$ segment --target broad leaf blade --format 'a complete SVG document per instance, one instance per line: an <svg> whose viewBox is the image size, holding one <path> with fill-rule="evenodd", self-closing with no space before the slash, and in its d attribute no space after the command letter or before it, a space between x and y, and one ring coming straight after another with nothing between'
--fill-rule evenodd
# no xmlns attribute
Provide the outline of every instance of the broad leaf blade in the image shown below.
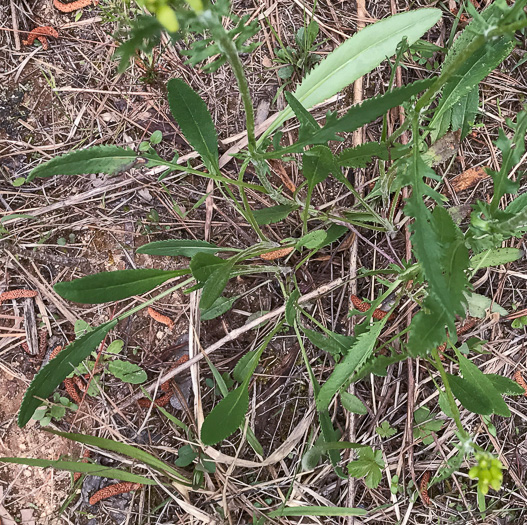
<svg viewBox="0 0 527 525"><path fill-rule="evenodd" d="M110 272L103 272L67 282L58 283L53 287L61 297L74 302L90 304L96 304L119 300L148 292L168 280L188 273L187 270L168 271L153 269L138 269L134 270L121 270Z"/></svg>
<svg viewBox="0 0 527 525"><path fill-rule="evenodd" d="M142 246L137 249L135 253L163 256L180 256L191 257L200 252L210 253L214 254L222 250L212 243L200 240L166 240L164 241L156 241Z"/></svg>
<svg viewBox="0 0 527 525"><path fill-rule="evenodd" d="M470 258L470 268L484 268L506 264L520 259L523 255L523 251L517 248L504 247L500 248L490 249L475 255Z"/></svg>
<svg viewBox="0 0 527 525"><path fill-rule="evenodd" d="M329 55L307 75L294 93L295 98L308 110L317 104L326 100L356 80L376 67L387 58L395 54L398 45L403 37L407 38L409 45L413 43L440 19L442 13L437 9L420 9L396 15L380 21L363 29L345 42ZM293 111L289 105L280 113L265 134L266 136L275 130L285 121L294 115Z"/></svg>
<svg viewBox="0 0 527 525"><path fill-rule="evenodd" d="M218 443L229 436L236 431L244 419L249 405L249 397L247 385L242 384L231 392L217 404L205 419L201 429L201 439L204 444L212 446Z"/></svg>
<svg viewBox="0 0 527 525"><path fill-rule="evenodd" d="M108 332L117 324L116 320L105 323L87 333L69 345L43 367L34 378L24 396L18 418L18 425L21 427L25 426L32 416L35 411L43 402L35 397L38 397L46 400L55 389L82 361L88 357L91 353L102 341Z"/></svg>
<svg viewBox="0 0 527 525"><path fill-rule="evenodd" d="M27 177L27 181L31 181L37 177L50 177L56 175L74 175L104 173L110 175L126 170L134 166L138 159L137 153L135 151L116 146L96 146L90 148L71 152L64 155L58 156L45 163L38 166L32 170Z"/></svg>
<svg viewBox="0 0 527 525"><path fill-rule="evenodd" d="M193 89L180 79L171 79L168 83L168 99L171 112L181 128L183 134L190 144L201 156L211 171L218 171L218 143L216 131L210 114L205 103Z"/></svg>

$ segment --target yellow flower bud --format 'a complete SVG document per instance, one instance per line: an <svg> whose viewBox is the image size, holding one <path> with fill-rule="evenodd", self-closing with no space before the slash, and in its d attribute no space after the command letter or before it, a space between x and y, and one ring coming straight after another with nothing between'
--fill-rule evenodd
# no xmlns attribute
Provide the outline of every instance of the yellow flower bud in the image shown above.
<svg viewBox="0 0 527 525"><path fill-rule="evenodd" d="M186 2L195 12L200 13L203 11L203 7L202 0L185 0Z"/></svg>
<svg viewBox="0 0 527 525"><path fill-rule="evenodd" d="M172 8L167 5L162 5L157 8L156 13L156 17L162 26L170 32L176 32L179 28L179 23L176 14Z"/></svg>

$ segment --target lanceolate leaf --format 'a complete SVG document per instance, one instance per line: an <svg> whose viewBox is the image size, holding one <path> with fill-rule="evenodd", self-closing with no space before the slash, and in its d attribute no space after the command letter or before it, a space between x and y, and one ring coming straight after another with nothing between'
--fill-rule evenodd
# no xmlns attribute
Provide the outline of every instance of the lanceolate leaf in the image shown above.
<svg viewBox="0 0 527 525"><path fill-rule="evenodd" d="M154 269L138 269L136 270L122 270L110 272L102 272L71 281L58 283L54 287L55 291L62 297L71 301L89 304L96 304L118 300L145 293L168 280L188 273L188 270L167 271Z"/></svg>
<svg viewBox="0 0 527 525"><path fill-rule="evenodd" d="M149 485L155 485L157 482L151 479L135 474L130 473L122 470L97 464L85 463L78 461L48 460L40 459L11 457L1 457L2 462L47 468L51 468L73 472L80 472L95 476L105 477L122 481L138 483Z"/></svg>
<svg viewBox="0 0 527 525"><path fill-rule="evenodd" d="M260 209L253 212L255 218L258 225L264 225L278 222L286 218L289 214L298 209L298 205L288 205L284 204Z"/></svg>
<svg viewBox="0 0 527 525"><path fill-rule="evenodd" d="M213 121L205 103L193 89L180 79L171 79L168 83L168 99L171 112L182 130L183 134L190 144L201 156L210 170L216 172L219 170L218 165L218 153L217 136Z"/></svg>
<svg viewBox="0 0 527 525"><path fill-rule="evenodd" d="M74 175L104 173L110 175L129 169L134 166L138 159L136 152L130 149L127 149L116 146L95 146L85 149L71 152L54 158L49 161L34 168L27 177L27 181L30 181L37 177L50 177L56 175Z"/></svg>
<svg viewBox="0 0 527 525"><path fill-rule="evenodd" d="M214 407L210 413L205 419L201 429L201 440L206 445L215 445L236 431L242 422L248 409L249 401L248 386L244 383L232 391Z"/></svg>
<svg viewBox="0 0 527 525"><path fill-rule="evenodd" d="M51 360L40 370L31 383L23 399L18 419L18 423L20 427L25 426L32 416L34 412L42 403L38 398L46 399L55 389L82 361L88 357L91 353L101 342L109 331L118 323L114 320L99 326L73 342L60 352L55 358Z"/></svg>
<svg viewBox="0 0 527 525"><path fill-rule="evenodd" d="M295 98L308 110L317 104L326 100L356 80L376 67L383 61L396 53L396 47L405 36L411 46L419 37L439 20L441 13L438 9L420 9L390 17L367 27L359 32L342 44L308 74L294 93ZM275 130L285 121L293 116L293 110L288 105L279 115L265 134L266 136Z"/></svg>
<svg viewBox="0 0 527 525"><path fill-rule="evenodd" d="M470 268L484 268L506 264L520 259L523 255L523 251L517 248L504 247L500 248L490 249L475 255L470 259Z"/></svg>
<svg viewBox="0 0 527 525"><path fill-rule="evenodd" d="M199 282L205 283L209 278L217 269L225 267L228 261L209 253L199 252L192 257L190 264L190 269L195 279Z"/></svg>
<svg viewBox="0 0 527 525"><path fill-rule="evenodd" d="M368 142L361 145L343 150L337 159L337 163L341 166L350 167L366 167L374 156L384 160L395 160L405 155L409 152L409 147L398 144L392 147L385 143Z"/></svg>
<svg viewBox="0 0 527 525"><path fill-rule="evenodd" d="M159 472L165 471L185 482L189 482L178 471L174 469L167 463L162 461L156 457L138 447L110 439L103 438L85 434L70 433L51 430L47 430L48 432L74 441L80 443L97 447L104 450L108 450L134 459L140 462L150 466Z"/></svg>
<svg viewBox="0 0 527 525"><path fill-rule="evenodd" d="M352 106L345 115L337 119L335 114L328 114L326 123L322 129L318 130L310 140L314 143L324 143L329 140L334 140L335 133L344 132L351 132L374 120L384 114L390 109L400 105L418 93L425 90L433 83L433 79L426 79L395 89L387 93L368 99L360 105Z"/></svg>
<svg viewBox="0 0 527 525"><path fill-rule="evenodd" d="M217 299L218 299L225 288L231 276L230 274L234 265L234 261L229 261L213 272L209 277L205 283L200 301L200 309L206 310L211 307Z"/></svg>
<svg viewBox="0 0 527 525"><path fill-rule="evenodd" d="M137 253L144 254L164 256L180 256L191 257L197 253L202 252L210 253L214 254L223 250L212 243L200 240L166 240L164 241L158 241L147 244L140 247L136 250Z"/></svg>
<svg viewBox="0 0 527 525"><path fill-rule="evenodd" d="M507 57L514 46L512 39L507 36L501 36L488 42L482 39L480 47L463 61L460 66L444 87L442 97L430 123L430 128L437 128L444 114L448 111L463 97L467 95L492 71ZM487 24L492 25L501 15L500 6L495 2L484 11L481 18L470 23L456 40L448 53L443 66L443 72L447 69L467 47L487 29Z"/></svg>
<svg viewBox="0 0 527 525"><path fill-rule="evenodd" d="M358 336L356 344L351 347L346 355L341 362L336 365L331 375L321 388L316 398L317 410L322 411L328 408L332 398L350 377L355 370L362 365L371 354L385 322L378 322L367 328L365 332Z"/></svg>
<svg viewBox="0 0 527 525"><path fill-rule="evenodd" d="M214 301L211 307L201 312L200 317L202 321L211 320L216 318L230 310L230 309L234 303L240 296L234 296L229 298L225 297L220 297Z"/></svg>

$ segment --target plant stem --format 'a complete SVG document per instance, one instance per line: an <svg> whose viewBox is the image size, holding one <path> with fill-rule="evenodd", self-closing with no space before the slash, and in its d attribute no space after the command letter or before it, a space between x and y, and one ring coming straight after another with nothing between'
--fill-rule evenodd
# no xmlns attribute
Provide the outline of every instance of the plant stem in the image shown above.
<svg viewBox="0 0 527 525"><path fill-rule="evenodd" d="M233 41L221 23L221 20L208 9L199 16L207 26L220 49L224 54L231 66L237 82L245 111L249 154L254 155L256 150L254 111L249 90L249 86L243 70L243 66L239 58L238 51Z"/></svg>
<svg viewBox="0 0 527 525"><path fill-rule="evenodd" d="M446 394L450 409L451 409L456 425L459 431L463 436L468 437L469 435L464 428L462 424L460 414L450 387L447 375L442 362L439 357L439 353L437 348L432 349L432 356L434 360L434 364L436 368L439 372L444 385Z"/></svg>

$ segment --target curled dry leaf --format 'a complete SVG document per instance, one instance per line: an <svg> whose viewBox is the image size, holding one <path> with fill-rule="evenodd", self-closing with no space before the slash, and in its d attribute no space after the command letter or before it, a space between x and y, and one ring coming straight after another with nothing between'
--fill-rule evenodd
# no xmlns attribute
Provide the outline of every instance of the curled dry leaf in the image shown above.
<svg viewBox="0 0 527 525"><path fill-rule="evenodd" d="M63 2L59 0L54 0L53 5L60 11L66 13L72 12L85 7L92 5L97 6L100 0L76 0L72 2Z"/></svg>
<svg viewBox="0 0 527 525"><path fill-rule="evenodd" d="M174 327L174 321L172 321L169 317L164 315L150 307L149 307L147 311L150 316L155 320L167 326L172 330Z"/></svg>
<svg viewBox="0 0 527 525"><path fill-rule="evenodd" d="M90 505L94 505L100 501L111 497L117 495L126 493L141 488L142 485L140 483L126 482L122 482L112 485L108 486L98 491L90 497L89 501Z"/></svg>
<svg viewBox="0 0 527 525"><path fill-rule="evenodd" d="M486 173L484 165L479 167L469 168L462 173L456 176L450 181L453 189L457 193L469 189L475 186L479 181L484 180L489 178L489 175Z"/></svg>
<svg viewBox="0 0 527 525"><path fill-rule="evenodd" d="M28 35L27 40L23 40L23 44L29 46L33 44L35 39L37 39L41 42L43 50L48 50L49 46L46 36L51 36L57 38L59 35L57 31L53 27L49 26L44 26L33 29Z"/></svg>
<svg viewBox="0 0 527 525"><path fill-rule="evenodd" d="M514 378L517 383L524 389L525 393L524 395L527 396L527 384L524 379L520 371L518 371L514 374Z"/></svg>
<svg viewBox="0 0 527 525"><path fill-rule="evenodd" d="M274 260L289 255L294 249L294 247L284 247L286 248L281 248L265 253L261 255L261 259L269 261L270 260Z"/></svg>

